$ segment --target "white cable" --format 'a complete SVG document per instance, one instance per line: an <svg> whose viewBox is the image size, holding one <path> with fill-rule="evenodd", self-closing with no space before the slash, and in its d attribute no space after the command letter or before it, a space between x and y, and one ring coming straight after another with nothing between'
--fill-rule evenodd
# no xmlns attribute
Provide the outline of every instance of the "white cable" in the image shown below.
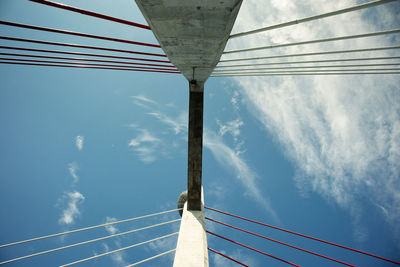
<svg viewBox="0 0 400 267"><path fill-rule="evenodd" d="M364 58L350 58L338 59L318 60L301 61L277 62L261 63L247 64L226 65L216 66L215 69L225 68L238 67L262 66L275 65L296 64L302 64L317 63L334 62L338 62L345 61L343 62L354 61L359 61L380 60L400 59L400 56L393 56L389 57L384 57Z"/></svg>
<svg viewBox="0 0 400 267"><path fill-rule="evenodd" d="M301 23L319 19L337 15L362 9L372 7L390 2L397 1L395 0L377 0L379 1L375 1L369 2L351 7L338 10L331 12L326 13L312 16L305 18L296 20L271 26L265 27L255 30L245 32L234 34L229 37L230 39L257 33L275 29L289 26L294 25Z"/></svg>
<svg viewBox="0 0 400 267"><path fill-rule="evenodd" d="M382 66L395 66L400 65L400 61L399 63L378 64L362 64L342 65L328 65L308 66L291 66L281 67L261 68L255 68L247 69L249 68L243 69L227 69L229 70L224 69L214 70L213 74L217 74L221 72L228 71L237 71L244 72L248 71L267 70L274 70L291 69L295 69L324 68L345 67L345 68L349 67L353 68L354 67L361 67Z"/></svg>
<svg viewBox="0 0 400 267"><path fill-rule="evenodd" d="M122 251L138 246L152 242L169 237L175 235L176 235L180 232L176 232L171 234L170 234L160 237L143 242L132 245L118 249L101 254L95 255L91 257L80 260L60 266L60 267L64 267L73 265L79 263L84 262L97 258L111 254Z"/></svg>
<svg viewBox="0 0 400 267"><path fill-rule="evenodd" d="M135 266L140 264L151 260L173 252L177 250L176 249L172 249L172 250L167 251L151 257L141 261L128 265L125 267L130 267Z"/></svg>
<svg viewBox="0 0 400 267"><path fill-rule="evenodd" d="M44 236L25 240L10 243L2 245L0 245L0 248L6 247L10 246L29 242L44 239L72 233L84 231L93 229L106 226L122 223L136 220L150 217L180 210L182 209L172 209L174 210L170 210L147 215L128 219L112 222L102 224L74 230Z"/></svg>
<svg viewBox="0 0 400 267"><path fill-rule="evenodd" d="M316 75L314 76L331 75L366 75L387 74L392 74L390 75L396 74L400 74L400 72L355 72L339 73L341 72L334 73L330 73L326 72L328 73L285 73L265 74L260 73L258 74L243 74L223 75L212 75L209 77L226 77L247 76L311 76Z"/></svg>
<svg viewBox="0 0 400 267"><path fill-rule="evenodd" d="M90 240L73 244L44 251L24 256L5 261L1 262L0 261L0 265L8 263L13 262L32 257L50 253L53 252L58 251L69 248L87 244L107 239L132 233L156 227L175 222L182 220L180 219L170 221L166 222L145 227L128 231L103 237Z"/></svg>
<svg viewBox="0 0 400 267"><path fill-rule="evenodd" d="M390 46L388 47L381 47L369 48L359 49L343 50L329 51L325 51L305 53L292 54L280 55L268 56L260 57L242 58L232 59L220 60L219 63L227 62L242 61L259 60L264 59L283 58L288 57L307 56L318 55L333 54L348 53L359 52L378 51L383 50L400 49L400 46Z"/></svg>
<svg viewBox="0 0 400 267"><path fill-rule="evenodd" d="M278 71L274 71L254 72L228 72L214 73L220 75L241 74L254 74L281 73L303 73L312 72L316 73L321 72L349 72L354 71L352 72L369 71L400 71L400 68L388 68L384 69L332 69L312 70L289 70L285 71L285 70Z"/></svg>
<svg viewBox="0 0 400 267"><path fill-rule="evenodd" d="M329 38L315 40L292 43L281 44L269 46L251 48L227 51L223 52L223 54L227 54L244 52L260 50L271 49L275 48L292 46L309 44L325 42L334 41L345 40L349 39L362 38L376 36L390 34L392 34L400 32L400 28L396 28L398 29L383 31L375 32L363 34L355 35L344 36Z"/></svg>

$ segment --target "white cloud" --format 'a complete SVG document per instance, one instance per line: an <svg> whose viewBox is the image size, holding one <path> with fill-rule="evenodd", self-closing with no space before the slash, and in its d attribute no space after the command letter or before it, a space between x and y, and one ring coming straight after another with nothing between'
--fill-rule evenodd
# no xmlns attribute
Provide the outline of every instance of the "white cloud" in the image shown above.
<svg viewBox="0 0 400 267"><path fill-rule="evenodd" d="M131 96L132 99L133 97L133 104L137 105L138 106L142 107L146 109L151 109L151 106L150 108L149 104L154 106L155 105L159 104L153 100L146 97L142 95L137 95L139 96Z"/></svg>
<svg viewBox="0 0 400 267"><path fill-rule="evenodd" d="M249 167L241 155L244 151L240 150L245 143L240 138L240 129L244 124L240 117L226 123L217 120L217 124L220 126L219 135L207 129L204 132L204 146L210 149L213 155L221 165L229 171L232 171L241 182L246 189L246 194L261 204L269 213L274 220L278 222L278 217L272 207L267 197L264 197L256 185L257 174ZM129 145L133 150L139 154L140 159L144 162L152 162L156 160L155 151L159 151L163 149L161 140L153 136L147 130L143 130L140 135L130 141ZM157 119L164 124L170 127L175 135L181 135L186 137L188 125L187 121L188 116L187 112L180 112L178 116L174 118L163 113L156 111L147 114ZM221 137L228 133L233 137L234 145L234 149L225 144ZM239 93L235 91L232 97L232 104L236 110L240 109L238 101ZM148 140L149 145L142 145Z"/></svg>
<svg viewBox="0 0 400 267"><path fill-rule="evenodd" d="M109 252L110 251L110 247L109 246L107 243L102 243L103 247L105 251L105 252ZM95 252L95 256L96 255L99 253Z"/></svg>
<svg viewBox="0 0 400 267"><path fill-rule="evenodd" d="M159 252L163 252L176 248L178 236L176 235L177 236L172 236L164 239L158 240L149 244L150 248ZM173 253L172 255L174 255Z"/></svg>
<svg viewBox="0 0 400 267"><path fill-rule="evenodd" d="M113 253L109 255L112 260L115 264L115 266L127 266L129 263L125 260L126 256L126 252L122 251L120 252ZM102 243L102 245L105 251L101 253L106 253L112 250L108 244L106 243ZM114 242L117 248L121 248L119 242ZM97 253L98 252L93 253L96 255Z"/></svg>
<svg viewBox="0 0 400 267"><path fill-rule="evenodd" d="M110 235L115 234L118 232L118 228L114 225L109 225L105 226L106 231L110 234ZM109 223L117 221L117 219L115 218L110 217L106 217L106 223Z"/></svg>
<svg viewBox="0 0 400 267"><path fill-rule="evenodd" d="M215 158L218 162L220 164L229 171L233 172L236 176L237 179L241 181L246 190L247 195L255 200L264 207L272 218L277 222L279 221L278 217L276 213L272 207L270 201L264 196L256 185L257 174L250 168L242 157L233 149L229 147L225 144L220 136L210 130L205 129L204 134L204 146L210 150Z"/></svg>
<svg viewBox="0 0 400 267"><path fill-rule="evenodd" d="M71 162L73 163L68 164L68 168L69 172L73 179L74 184L75 183L79 181L79 175L78 177L77 172L79 168L78 164L75 162Z"/></svg>
<svg viewBox="0 0 400 267"><path fill-rule="evenodd" d="M238 111L239 109L239 101L240 101L239 99L240 95L238 91L236 89L233 93L233 95L231 99L231 104L232 104L235 111Z"/></svg>
<svg viewBox="0 0 400 267"><path fill-rule="evenodd" d="M139 147L133 150L138 153L140 160L145 163L151 163L155 161L156 161L157 158L155 154L156 150L152 147Z"/></svg>
<svg viewBox="0 0 400 267"><path fill-rule="evenodd" d="M273 133L282 144L287 156L292 159L298 168L297 183L301 190L312 190L348 209L358 222L362 205L357 199L366 198L376 205L395 229L400 238L400 152L400 78L389 75L364 75L359 76L261 77L243 77L235 79L243 89L244 96L248 98L248 105L267 130ZM366 17L360 11L300 25L233 40L230 44L231 48L255 47L263 45L317 39L334 36L348 35L398 27L399 18L390 8L395 4L388 4L376 8ZM355 1L328 1L308 2L280 0L262 3L263 8L257 8L259 1L251 0L244 2L234 29L239 32L276 23L334 10L355 4ZM371 47L388 46L399 41L398 34L377 38L359 39L306 46L298 46L241 54L240 57L322 51ZM366 52L347 55L324 56L318 58L370 57L373 53ZM374 53L374 55L384 56L391 55L391 51ZM311 59L302 57L295 60ZM265 10L269 11L265 17Z"/></svg>
<svg viewBox="0 0 400 267"><path fill-rule="evenodd" d="M67 202L66 207L63 211L59 221L60 224L67 224L65 225L73 224L75 219L80 215L80 211L78 207L85 199L85 198L80 192L76 191L72 192L69 192L64 194L61 200L63 202Z"/></svg>
<svg viewBox="0 0 400 267"><path fill-rule="evenodd" d="M157 128L157 138L152 132L154 131L147 130L152 127L143 127L143 123L139 124L127 124L128 127L136 128L141 133L137 136L129 141L128 145L132 150L136 152L140 160L145 163L151 163L157 160L160 156L166 158L171 158L171 146L175 149L180 149L181 154L184 150L181 148L179 140L171 136L171 132L175 135L186 136L187 132L187 112L179 112L177 117L167 115L155 106L158 103L146 97L140 96L131 96L135 99L148 104L150 103L155 105L150 110L153 111L146 114L155 118L168 127L169 128ZM164 105L169 109L176 107L172 103ZM165 141L172 137L172 140Z"/></svg>
<svg viewBox="0 0 400 267"><path fill-rule="evenodd" d="M210 252L209 255L210 257L211 255L211 261L213 262L213 266L220 267L225 267L237 265L237 264L229 260L218 254ZM223 250L219 251L219 252L226 255L227 253Z"/></svg>
<svg viewBox="0 0 400 267"><path fill-rule="evenodd" d="M139 96L131 96L131 98L138 100L142 102L144 102L152 104L157 104L157 102L142 95L137 95Z"/></svg>
<svg viewBox="0 0 400 267"><path fill-rule="evenodd" d="M145 129L140 129L138 125L134 125L141 133L135 138L131 139L128 145L132 150L136 152L140 160L145 163L151 163L157 160L160 155L167 158L170 157L170 147L166 145L165 139L162 140L154 135L149 130ZM180 112L177 117L172 117L168 116L161 112L153 109L153 112L147 114L157 119L164 124L171 128L167 131L157 131L160 135L164 137L169 134L170 130L176 135L182 135L187 133L187 112ZM132 98L143 100L145 102L150 102L156 105L156 102L141 96L136 96ZM176 140L171 141L172 146L176 148L179 146Z"/></svg>
<svg viewBox="0 0 400 267"><path fill-rule="evenodd" d="M212 196L218 199L223 199L224 197L227 193L227 188L225 185L221 185L214 182L212 184L211 182L207 188L207 191L208 195ZM217 201L218 203L221 201Z"/></svg>
<svg viewBox="0 0 400 267"><path fill-rule="evenodd" d="M170 154L170 147L166 145L164 141L155 136L146 129L138 129L142 132L135 138L131 139L128 145L132 150L136 152L140 160L145 163L151 163L157 160L157 157L161 155L168 158ZM187 133L187 112L181 112L178 117L174 118L167 116L160 112L156 111L151 113L146 113L149 115L156 118L164 124L170 127L175 135L183 134ZM178 147L178 143L174 140L170 142L174 148ZM165 135L169 133L169 131L158 131L161 135Z"/></svg>
<svg viewBox="0 0 400 267"><path fill-rule="evenodd" d="M133 151L137 152L139 158L142 162L149 163L153 162L157 159L156 155L157 149L158 146L161 141L160 139L154 136L148 131L142 128L140 136L139 134L136 138L131 139L128 145L130 147L132 147Z"/></svg>
<svg viewBox="0 0 400 267"><path fill-rule="evenodd" d="M131 124L127 124L126 127L133 128L137 128L138 126L138 125L134 123L129 123Z"/></svg>
<svg viewBox="0 0 400 267"><path fill-rule="evenodd" d="M224 123L226 124L220 123L222 122L218 120L216 121L219 127L219 136L223 136L227 133L229 133L233 138L233 139L235 146L234 150L237 155L239 155L245 152L242 148L244 146L244 142L240 137L240 129L244 124L243 120L239 118L236 118L235 120ZM233 103L233 107L236 108L240 107L237 104Z"/></svg>
<svg viewBox="0 0 400 267"><path fill-rule="evenodd" d="M186 133L187 131L188 123L187 121L188 117L188 113L186 112L181 112L179 116L176 118L172 118L160 112L153 112L147 114L150 115L156 118L162 122L163 123L171 127L175 133L176 134L182 133Z"/></svg>
<svg viewBox="0 0 400 267"><path fill-rule="evenodd" d="M126 253L123 251L115 253L114 253L110 255L111 258L117 266L125 266L129 264L126 260ZM108 225L104 227L106 231L110 236L119 232L119 229L114 225ZM113 243L116 248L121 248L121 237L115 237L111 239ZM106 223L109 223L117 221L117 218L110 217L106 217ZM106 251L107 252L111 250L108 244L104 242L102 244Z"/></svg>
<svg viewBox="0 0 400 267"><path fill-rule="evenodd" d="M143 143L157 143L161 140L151 134L150 132L144 129L142 129L141 134L129 142L129 146L135 147L139 146Z"/></svg>
<svg viewBox="0 0 400 267"><path fill-rule="evenodd" d="M235 119L235 120L228 122L225 125L223 124L218 120L217 119L217 124L218 124L220 128L219 130L219 134L222 136L226 134L226 133L230 133L233 137L238 137L240 134L240 127L244 124L242 120L238 119Z"/></svg>
<svg viewBox="0 0 400 267"><path fill-rule="evenodd" d="M127 266L128 264L128 263L125 259L125 253L121 252L116 252L118 253L113 253L111 256L112 260L118 265L116 266Z"/></svg>
<svg viewBox="0 0 400 267"><path fill-rule="evenodd" d="M152 252L154 254L165 252L176 248L177 244L178 235L175 235L170 237L159 240L149 243L149 248ZM172 252L163 257L163 262L170 262L174 260L175 254L176 253ZM170 227L170 231L179 232L179 229L176 229L176 227ZM175 225L173 226L178 225L179 228L179 224L172 224ZM170 264L165 264L166 267Z"/></svg>
<svg viewBox="0 0 400 267"><path fill-rule="evenodd" d="M79 151L81 151L83 149L84 141L84 136L78 136L80 135L76 136L76 145Z"/></svg>

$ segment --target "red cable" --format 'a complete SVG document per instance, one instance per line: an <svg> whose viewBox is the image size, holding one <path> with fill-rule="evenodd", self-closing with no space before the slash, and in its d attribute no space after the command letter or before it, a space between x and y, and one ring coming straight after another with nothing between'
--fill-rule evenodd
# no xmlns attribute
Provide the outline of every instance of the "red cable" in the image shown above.
<svg viewBox="0 0 400 267"><path fill-rule="evenodd" d="M115 70L137 71L146 72L168 73L178 74L176 73L178 72L164 71L150 70L146 70L127 68L121 68L101 67L94 67L82 65L80 66L69 65L53 64L46 64L32 63L16 62L12 62L0 61L0 64L7 64L22 65L41 66L60 67L76 68L95 69Z"/></svg>
<svg viewBox="0 0 400 267"><path fill-rule="evenodd" d="M324 243L343 248L351 251L356 252L373 257L390 262L395 264L400 265L400 262L398 262L385 258L369 253L341 245L313 237L295 232L281 228L256 221L242 217L215 209L207 207L204 208L215 211L224 214L241 219L261 225L289 233L307 238Z"/></svg>
<svg viewBox="0 0 400 267"><path fill-rule="evenodd" d="M34 43L52 45L71 47L80 48L92 49L108 51L117 52L136 54L163 57L167 57L166 55L162 54L153 53L141 52L137 51L125 50L109 48L93 46L82 45L76 44L71 44L55 42L44 41L29 39L0 36L0 39L8 40L13 41L27 42ZM141 59L139 58L135 60L151 61L158 62L170 63L170 61L155 60L145 59Z"/></svg>
<svg viewBox="0 0 400 267"><path fill-rule="evenodd" d="M110 58L123 59L140 61L157 62L165 63L169 63L169 61L146 59L130 57L113 56L101 54L84 53L67 51L53 50L36 49L30 48L14 47L4 46L0 46L0 49L16 50L23 51L41 52L48 53L55 53L59 54L76 55L84 56L99 57ZM155 64L135 63L138 64L159 66L157 65L159 64ZM173 67L173 65L159 65L160 66Z"/></svg>
<svg viewBox="0 0 400 267"><path fill-rule="evenodd" d="M138 69L142 70L143 69L154 70L158 70L169 71L172 73L180 73L180 72L173 70L165 68L161 68L141 67L132 67L123 65L103 64L99 64L80 62L70 62L58 61L38 60L21 59L13 58L0 58L0 60L15 61L22 61L38 63L60 64L77 65L93 66L106 67L126 68L129 69Z"/></svg>
<svg viewBox="0 0 400 267"><path fill-rule="evenodd" d="M300 250L304 252L305 252L327 259L349 266L353 267L357 267L356 266L328 257L311 251L298 247L282 242L263 236L246 230L227 224L224 223L207 217L205 217L205 219L224 225L229 227L235 229L254 235L271 241L274 242Z"/></svg>
<svg viewBox="0 0 400 267"><path fill-rule="evenodd" d="M29 54L25 54L5 53L0 53L0 55L12 56L25 57L41 58L60 59L64 60L81 61L97 62L123 64L151 66L163 67L167 68L172 71L179 71L174 66L155 64L146 64L133 62L121 61L102 60L83 58L76 58L64 57L46 56ZM141 68L146 68L144 67L143 67Z"/></svg>
<svg viewBox="0 0 400 267"><path fill-rule="evenodd" d="M156 44L145 43L122 39L102 36L89 34L64 30L49 28L30 25L11 22L4 21L0 21L0 24L16 27L31 29L36 30L52 32L56 33L72 35L90 38L99 39L110 41L125 43L136 45L147 46L152 47L161 48L161 46Z"/></svg>
<svg viewBox="0 0 400 267"><path fill-rule="evenodd" d="M90 11L85 10L70 6L60 3L43 0L30 0L30 1L38 3L63 9L71 11L80 13L85 15L92 16L94 17L112 21L132 26L150 30L149 26L121 19L97 13Z"/></svg>
<svg viewBox="0 0 400 267"><path fill-rule="evenodd" d="M227 238L211 232L209 231L205 231L208 233L218 237L236 244L247 248L251 250L255 251L264 255L271 257L275 259L286 263L290 265L300 267L300 266L285 260L279 258L261 251L260 251L256 249L240 243Z"/></svg>
<svg viewBox="0 0 400 267"><path fill-rule="evenodd" d="M249 266L242 263L222 253L210 248L207 249L209 250L226 258L230 260L243 266L249 267Z"/></svg>

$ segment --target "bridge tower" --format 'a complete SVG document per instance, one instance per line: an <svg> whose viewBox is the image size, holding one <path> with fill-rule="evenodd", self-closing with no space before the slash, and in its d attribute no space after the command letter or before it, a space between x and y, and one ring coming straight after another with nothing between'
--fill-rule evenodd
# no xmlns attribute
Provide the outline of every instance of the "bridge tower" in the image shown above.
<svg viewBox="0 0 400 267"><path fill-rule="evenodd" d="M208 254L205 228L204 207L204 199L202 189L202 154L203 132L203 113L204 85L217 64L225 47L241 5L242 0L222 0L218 1L198 0L187 0L183 1L169 0L136 0L137 4L152 30L159 43L173 65L175 65L188 81L189 85L189 109L188 132L188 171L187 194L180 198L181 204L187 198L187 202L183 206L183 212L174 264L174 267L208 266Z"/></svg>

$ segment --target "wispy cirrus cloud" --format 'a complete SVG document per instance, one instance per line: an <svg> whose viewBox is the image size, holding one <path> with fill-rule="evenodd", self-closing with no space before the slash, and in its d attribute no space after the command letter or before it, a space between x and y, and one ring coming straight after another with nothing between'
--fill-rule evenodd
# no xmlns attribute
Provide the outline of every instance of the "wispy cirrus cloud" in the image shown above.
<svg viewBox="0 0 400 267"><path fill-rule="evenodd" d="M129 145L130 146L135 147L139 146L144 143L156 143L160 142L160 139L151 134L148 130L144 129L142 129L141 132L141 134L137 136L137 137L130 140Z"/></svg>
<svg viewBox="0 0 400 267"><path fill-rule="evenodd" d="M151 106L153 106L158 104L157 102L143 95L138 95L136 96L131 96L131 97L133 100L133 104L134 104L143 108L147 109L151 109L150 105Z"/></svg>
<svg viewBox="0 0 400 267"><path fill-rule="evenodd" d="M131 96L131 98L132 98L139 101L148 103L153 104L157 104L157 102L143 95L139 95L135 96Z"/></svg>
<svg viewBox="0 0 400 267"><path fill-rule="evenodd" d="M149 127L142 123L127 124L131 127L140 132L137 136L129 141L128 145L132 150L136 152L140 160L145 163L151 163L155 161L160 157L170 157L170 150L167 146L165 140L171 138L170 132L172 131L174 135L180 135L187 132L187 113L181 111L177 117L166 115L166 112L159 111L164 107L168 107L168 111L175 106L168 104L164 106L160 106L156 101L142 95L131 96L136 102L134 104L150 109L150 104L152 112L146 114L154 118L155 118L163 124L168 126L169 130L157 130L157 137L150 129L153 127ZM173 147L176 148L179 146L177 141L175 140L171 141Z"/></svg>
<svg viewBox="0 0 400 267"><path fill-rule="evenodd" d="M243 147L244 143L240 136L240 129L244 124L243 120L237 116L236 118L227 122L217 121L219 128L218 134L207 127L204 132L204 146L209 149L220 165L227 170L234 173L245 189L246 194L265 208L271 217L277 222L279 222L278 216L272 207L269 199L262 194L256 184L258 176L254 170L250 167L241 154L244 153ZM156 156L155 151L159 151L162 145L161 139L152 135L148 130L141 129L141 133L135 138L130 141L129 145L136 151L143 162L152 162L156 160ZM179 115L174 117L157 110L147 114L155 118L169 128L169 131L176 135L182 136L183 140L187 138L188 124L188 113L183 111L178 113ZM240 93L235 90L230 101L236 112L239 110L239 101ZM228 145L224 139L225 134L233 137L233 148ZM145 145L146 141L149 144Z"/></svg>
<svg viewBox="0 0 400 267"><path fill-rule="evenodd" d="M138 125L134 123L129 123L131 124L127 124L124 126L131 128L137 128L138 126Z"/></svg>
<svg viewBox="0 0 400 267"><path fill-rule="evenodd" d="M177 118L173 118L166 115L160 112L153 112L147 114L150 115L156 118L163 123L171 127L173 130L175 134L185 133L187 132L188 122L187 124L188 113L186 112L181 112L179 116Z"/></svg>
<svg viewBox="0 0 400 267"><path fill-rule="evenodd" d="M240 127L244 124L242 120L238 119L235 119L235 120L227 122L226 124L221 123L218 119L216 123L220 126L219 133L222 136L226 134L226 133L230 133L233 137L236 137L240 135Z"/></svg>
<svg viewBox="0 0 400 267"><path fill-rule="evenodd" d="M80 215L80 205L84 202L85 198L83 194L75 190L76 191L66 192L58 199L56 207L62 207L62 212L60 217L58 223L62 225L70 225L74 223L76 218ZM76 183L79 181L79 177L77 173L79 167L77 162L73 161L73 162L68 164L68 170L73 180L72 183L72 187L75 187ZM78 139L79 135L76 140L77 145L79 150ZM83 137L81 146L83 146ZM63 241L64 239L62 236L61 240Z"/></svg>
<svg viewBox="0 0 400 267"><path fill-rule="evenodd" d="M265 195L261 193L260 189L256 186L256 181L258 177L257 173L251 168L248 165L242 156L233 149L224 143L222 137L218 135L214 132L208 129L205 129L204 134L204 146L210 150L218 163L229 171L234 173L236 177L242 184L246 190L246 194L264 207L271 217L277 222L279 222L278 217L269 200Z"/></svg>
<svg viewBox="0 0 400 267"><path fill-rule="evenodd" d="M76 135L76 143L75 141L77 149L80 151L83 149L84 141L84 136L82 136L78 135L77 137Z"/></svg>
<svg viewBox="0 0 400 267"><path fill-rule="evenodd" d="M114 225L109 225L105 226L106 231L110 234L110 235L115 234L119 231L117 227ZM112 217L106 217L106 223L111 223L117 221L117 219Z"/></svg>
<svg viewBox="0 0 400 267"><path fill-rule="evenodd" d="M298 170L295 179L302 191L312 190L348 209L353 215L356 221L360 221L363 204L357 201L360 197L370 200L390 223L400 238L400 195L397 190L400 186L400 79L392 75L364 75L360 76L264 77L243 77L234 79L242 88L250 109L269 132L273 133L283 146L285 153L295 164ZM230 44L231 48L255 47L268 44L292 42L363 33L379 30L399 27L398 15L393 12L395 4L399 9L399 2L375 8L369 13L359 11L322 20L255 35L244 39L235 39ZM330 11L356 4L355 1L339 1L297 2L282 0L263 3L263 9L253 8L260 4L254 0L250 0L243 3L235 28L239 32L284 21ZM296 46L279 49L240 54L240 57L280 54L286 54L372 47L389 46L400 41L399 34L376 38L358 39L305 46ZM368 53L346 54L318 57L322 59L358 57L387 56L392 55L392 51ZM296 57L295 60L308 60L312 58ZM269 10L269 15L265 16L265 10Z"/></svg>
<svg viewBox="0 0 400 267"><path fill-rule="evenodd" d="M228 133L229 134L233 137L233 141L235 145L235 146L234 150L237 155L244 153L245 151L243 150L244 142L240 137L241 130L240 129L244 124L243 120L239 118L234 119L234 120L223 123L219 120L215 121L219 127L219 132L218 132L221 137ZM236 105L234 104L234 106L238 106Z"/></svg>
<svg viewBox="0 0 400 267"><path fill-rule="evenodd" d="M125 257L126 253L123 251L119 252L117 252L115 253L109 254L109 256L116 266L127 266L129 263L125 260L126 256ZM104 251L100 253L106 253L111 251L110 245L107 243L103 242L102 245ZM98 252L94 251L94 255L100 254ZM117 249L121 247L120 245L118 246L117 244Z"/></svg>
<svg viewBox="0 0 400 267"><path fill-rule="evenodd" d="M122 252L118 252L110 254L110 256L112 260L116 265L117 266L127 266L128 264L126 257L127 257L125 251L120 251ZM107 225L109 226L105 226L105 229L108 234L111 235L115 234L119 232L119 229L114 225ZM117 249L122 247L121 244L121 237L114 237L112 242ZM109 245L105 242L102 243L102 244L105 250L105 252L107 252L111 250ZM117 221L117 219L112 217L106 217L106 223L108 223Z"/></svg>
<svg viewBox="0 0 400 267"><path fill-rule="evenodd" d="M152 242L151 242L146 250L150 251L154 254L165 252L176 248L177 245L178 235L173 236ZM167 232L170 233L179 232L180 226L180 221L175 222L164 226L168 228ZM175 220L177 219L177 213L167 213L169 214L164 214L160 216L160 221L165 222ZM174 258L175 253L174 252L162 257L163 260L163 266L170 266ZM170 209L175 207L175 203L164 203L160 209Z"/></svg>
<svg viewBox="0 0 400 267"><path fill-rule="evenodd" d="M141 132L137 137L130 140L128 146L132 148L132 150L136 152L140 160L145 163L149 163L154 162L157 158L157 154L156 154L158 145L161 141L160 139L156 137L147 130L145 129L141 129Z"/></svg>
<svg viewBox="0 0 400 267"><path fill-rule="evenodd" d="M75 183L79 181L79 175L78 177L77 172L79 168L78 164L75 162L71 162L73 163L68 164L68 169L70 174L73 179L74 184Z"/></svg>
<svg viewBox="0 0 400 267"><path fill-rule="evenodd" d="M176 235L164 239L158 240L149 244L149 247L154 251L156 251L160 253L168 251L176 248L178 236ZM171 252L168 256L170 259L171 261L174 257L174 252Z"/></svg>
<svg viewBox="0 0 400 267"><path fill-rule="evenodd" d="M69 192L65 193L59 201L63 204L62 205L66 206L62 212L61 216L59 219L59 224L69 225L74 223L75 219L80 215L79 205L85 200L85 198L81 193L77 191L72 191L74 192Z"/></svg>

